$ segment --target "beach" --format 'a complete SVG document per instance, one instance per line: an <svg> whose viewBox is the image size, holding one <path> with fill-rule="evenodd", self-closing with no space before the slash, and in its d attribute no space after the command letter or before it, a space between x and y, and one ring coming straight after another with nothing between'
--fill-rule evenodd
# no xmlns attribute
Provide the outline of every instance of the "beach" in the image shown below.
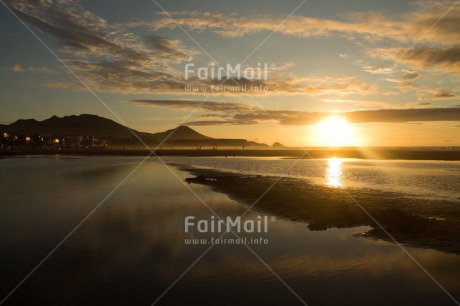
<svg viewBox="0 0 460 306"><path fill-rule="evenodd" d="M274 214L295 221L305 222L310 230L315 231L326 230L330 228L345 228L363 226L369 226L373 228L369 231L357 234L357 236L379 239L392 242L396 241L412 247L425 247L456 254L460 254L460 238L457 234L460 229L460 205L453 202L415 199L397 193L385 192L356 188L347 190L316 185L292 178L282 178L270 176L252 175L245 175L206 169L184 169L195 176L186 180L190 183L204 184L219 192L227 194L233 199L240 201L255 209L268 214ZM385 231L391 232L390 237Z"/></svg>

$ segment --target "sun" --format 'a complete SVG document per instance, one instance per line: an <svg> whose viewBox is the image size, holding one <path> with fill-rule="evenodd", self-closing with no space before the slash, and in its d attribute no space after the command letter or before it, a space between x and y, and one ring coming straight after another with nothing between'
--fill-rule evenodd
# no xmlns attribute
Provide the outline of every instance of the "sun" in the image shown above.
<svg viewBox="0 0 460 306"><path fill-rule="evenodd" d="M315 126L315 144L319 146L336 147L350 146L354 146L359 145L359 138L357 134L356 130L353 125L349 123L342 117L338 115L332 115L326 118Z"/></svg>

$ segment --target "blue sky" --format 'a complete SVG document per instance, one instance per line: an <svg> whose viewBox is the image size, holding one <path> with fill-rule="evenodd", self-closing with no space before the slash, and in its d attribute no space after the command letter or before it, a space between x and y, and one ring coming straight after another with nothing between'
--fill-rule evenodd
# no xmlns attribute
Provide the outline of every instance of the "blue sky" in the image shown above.
<svg viewBox="0 0 460 306"><path fill-rule="evenodd" d="M268 142L281 141L290 145L312 145L314 125L333 112L342 114L361 133L359 145L460 145L459 128L460 10L452 1L220 1L74 1L70 0L46 1L5 1L15 16L4 5L0 5L0 106L0 122L11 122L21 118L45 119L53 115L61 116L88 113L116 119L106 105L129 126L139 130L152 132L168 129L185 122L204 134L216 137L241 137ZM268 91L237 93L228 91L207 93L191 93L184 90L188 84L206 85L217 84L215 80L184 80L184 66L188 63L207 67L214 59L216 65L237 64L251 54L244 65L255 66L259 63L274 65L267 80L246 80L249 85L266 84ZM21 20L79 76L104 102L106 107L91 93L16 19ZM399 117L388 118L387 109L403 109ZM198 109L189 117L190 112L203 100L215 103ZM231 109L221 107L230 103Z"/></svg>

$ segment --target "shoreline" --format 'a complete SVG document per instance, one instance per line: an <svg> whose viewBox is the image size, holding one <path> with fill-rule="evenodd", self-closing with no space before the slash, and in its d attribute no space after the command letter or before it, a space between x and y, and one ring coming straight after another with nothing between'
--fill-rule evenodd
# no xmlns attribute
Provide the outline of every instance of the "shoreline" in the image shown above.
<svg viewBox="0 0 460 306"><path fill-rule="evenodd" d="M312 231L320 231L332 228L347 228L361 226L371 226L371 230L365 233L359 233L355 236L381 240L393 243L392 239L368 216L366 211L378 221L399 243L412 247L433 249L447 253L460 254L460 207L457 203L447 201L410 198L403 194L364 189L349 188L345 189L316 185L292 178L282 178L278 182L276 177L237 174L210 169L190 168L180 168L194 176L186 179L187 183L199 184L208 186L216 192L223 193L249 207L268 189L271 188L252 209L293 221L305 223L307 228Z"/></svg>
<svg viewBox="0 0 460 306"><path fill-rule="evenodd" d="M206 157L274 157L315 159L334 158L350 158L363 159L386 160L427 160L460 161L460 151L448 150L435 150L406 148L388 149L382 149L365 148L361 149L310 149L305 151L301 149L223 149L216 150L206 149L199 150L195 149L159 149L154 151L155 155L162 156ZM125 150L105 149L84 150L66 149L58 149L56 150L29 150L7 151L0 151L0 157L27 155L70 155L93 156L148 156L152 152L145 149L136 150L134 149Z"/></svg>

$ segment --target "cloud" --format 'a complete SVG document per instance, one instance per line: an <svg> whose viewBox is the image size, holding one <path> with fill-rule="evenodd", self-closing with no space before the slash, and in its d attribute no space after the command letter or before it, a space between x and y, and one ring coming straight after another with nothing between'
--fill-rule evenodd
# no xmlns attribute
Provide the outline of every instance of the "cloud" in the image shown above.
<svg viewBox="0 0 460 306"><path fill-rule="evenodd" d="M284 89L288 92L295 93L295 92L312 95L334 94L342 96L353 94L370 94L375 92L375 88L371 85L365 82L359 80L355 77L347 76L338 76L336 77L322 76L316 77L307 77L303 78L299 77L290 77L286 78L282 77L273 77L270 81L268 85L279 90Z"/></svg>
<svg viewBox="0 0 460 306"><path fill-rule="evenodd" d="M402 82L398 84L399 89L400 87L404 92L411 91L415 91L419 95L418 100L422 101L425 100L438 100L453 99L457 99L458 95L455 94L453 90L449 89L431 88L425 88L415 84L408 82Z"/></svg>
<svg viewBox="0 0 460 306"><path fill-rule="evenodd" d="M421 2L412 3L413 10L407 13L391 16L376 12L364 12L348 14L347 19L343 21L317 18L295 15L285 20L283 16L260 14L251 15L225 14L214 12L182 11L163 13L158 13L158 18L151 25L153 29L173 29L177 27L176 23L189 30L198 32L209 31L221 36L235 38L262 32L274 32L284 35L302 38L320 37L327 38L346 38L354 41L375 43L398 44L406 44L405 48L388 47L370 48L367 54L373 57L388 60L422 70L431 70L441 72L460 72L460 35L460 5L455 6L455 1L439 1L428 4ZM389 74L394 71L391 67L382 65L362 67L366 72L381 74ZM346 58L348 54L342 53L339 57ZM168 15L174 16L173 21Z"/></svg>
<svg viewBox="0 0 460 306"><path fill-rule="evenodd" d="M430 106L431 108L432 104L428 102L422 102L417 104L420 106Z"/></svg>
<svg viewBox="0 0 460 306"><path fill-rule="evenodd" d="M189 100L185 101L179 100L134 100L130 102L138 105L149 106L163 107L175 109L194 109L198 108L202 111L212 113L203 113L198 115L199 120L189 121L187 125L244 125L265 124L267 123L285 125L309 125L314 124L333 114L322 112L310 112L291 110L286 110L272 109L262 110L250 105L233 102L225 102L207 101L205 102ZM368 110L339 113L351 123L402 123L419 122L442 121L460 121L460 108L416 108L412 109L390 109Z"/></svg>
<svg viewBox="0 0 460 306"><path fill-rule="evenodd" d="M401 82L396 86L406 92L410 90L419 90L423 92L425 92L424 88L421 87L413 83L409 82Z"/></svg>
<svg viewBox="0 0 460 306"><path fill-rule="evenodd" d="M392 67L387 67L383 65L379 65L377 66L366 66L362 67L363 70L370 73L377 74L390 74L394 71Z"/></svg>
<svg viewBox="0 0 460 306"><path fill-rule="evenodd" d="M391 20L382 15L371 13L366 15L362 14L353 16L351 22L346 22L308 17L295 15L285 20L284 17L277 17L259 14L254 16L239 16L235 14L226 15L214 12L184 11L180 12L159 13L163 18L155 21L152 26L154 29L165 28L172 29L176 27L176 23L193 31L201 32L205 30L210 30L219 35L225 37L240 37L264 31L272 31L283 34L305 38L309 37L328 36L337 35L342 33L373 36L375 38L381 37L383 33L396 39L400 40L409 35L402 30L402 25L400 22ZM174 19L169 18L169 15L173 15Z"/></svg>
<svg viewBox="0 0 460 306"><path fill-rule="evenodd" d="M368 54L373 57L390 60L402 64L407 65L416 69L428 71L436 71L450 73L460 72L460 45L455 45L453 46L419 46L411 49L399 48L377 48L369 50Z"/></svg>
<svg viewBox="0 0 460 306"><path fill-rule="evenodd" d="M50 72L50 69L47 67L30 67L25 68L18 64L12 66L0 68L2 70L10 72Z"/></svg>
<svg viewBox="0 0 460 306"><path fill-rule="evenodd" d="M413 122L436 121L460 121L460 110L456 109L406 109L384 110L357 111L340 113L340 116L346 118L348 122L353 123L404 123ZM261 111L257 112L241 113L233 116L228 122L233 124L243 122L252 122L263 123L268 121L271 123L275 122L282 125L308 125L315 124L326 117L331 116L331 113L312 113L296 111L268 110L267 112Z"/></svg>
<svg viewBox="0 0 460 306"><path fill-rule="evenodd" d="M16 72L22 72L26 71L20 66L22 65L13 65L15 66L5 67L1 69L5 71Z"/></svg>
<svg viewBox="0 0 460 306"><path fill-rule="evenodd" d="M399 77L393 78L386 78L385 80L392 82L397 82L395 83L404 82L410 82L414 81L420 77L420 74L413 72L409 72L405 71L407 72L403 75Z"/></svg>
<svg viewBox="0 0 460 306"><path fill-rule="evenodd" d="M452 90L440 89L435 89L430 91L432 94L428 96L423 96L419 97L419 100L441 100L458 98L459 97L455 95Z"/></svg>
<svg viewBox="0 0 460 306"><path fill-rule="evenodd" d="M155 49L161 53L161 54L171 58L171 59L176 61L179 60L189 61L192 59L192 55L196 54L196 52L192 50L187 50L187 54L186 54L181 42L179 40L173 39L158 35L151 35L146 38L147 42L152 44Z"/></svg>
<svg viewBox="0 0 460 306"><path fill-rule="evenodd" d="M8 2L13 11L23 20L46 34L55 38L59 50L64 53L63 60L74 71L94 90L102 92L131 93L138 94L142 93L183 94L203 94L203 92L187 91L187 86L196 86L209 89L213 86L221 85L229 87L263 87L269 89L264 91L240 90L233 91L229 90L221 91L207 90L206 94L233 96L238 95L296 95L300 94L313 95L334 94L341 95L374 93L375 88L356 78L347 76L305 78L281 72L293 66L292 62L283 63L275 67L270 67L268 80L256 80L228 78L222 81L214 79L202 80L195 78L185 80L179 65L193 59L197 51L183 45L181 41L173 38L148 32L147 22L138 22L126 24L112 23L84 9L78 1L57 1L53 3L46 1L17 0ZM69 88L75 90L83 90L82 85L77 83L60 79L47 80L46 85L55 88ZM218 15L209 14L205 17L212 20L220 18ZM143 28L136 33L137 28ZM13 69L23 69L19 66Z"/></svg>
<svg viewBox="0 0 460 306"><path fill-rule="evenodd" d="M418 4L413 11L396 18L373 12L349 14L348 20L344 21L317 18L295 15L285 20L283 16L272 16L261 14L247 16L241 16L237 14L224 14L213 12L186 11L159 13L160 18L152 23L153 29L166 28L172 29L176 27L176 23L190 30L201 32L207 30L224 37L240 37L264 31L272 31L282 34L305 38L312 37L344 36L350 38L360 37L372 41L388 39L400 42L415 42L413 41L456 44L460 43L459 30L460 7L452 7L454 1L441 1L435 5L428 7ZM450 13L440 20L438 20L448 9ZM173 16L174 20L169 19L169 15ZM436 23L436 28L431 26Z"/></svg>
<svg viewBox="0 0 460 306"><path fill-rule="evenodd" d="M412 22L407 23L406 28L414 37L414 38L422 41L434 42L442 44L460 44L460 38L458 34L460 31L460 24L459 20L460 16L460 7L456 1L420 1L414 3L417 7L417 9L409 15Z"/></svg>
<svg viewBox="0 0 460 306"><path fill-rule="evenodd" d="M63 0L54 2L42 1L15 0L8 2L12 10L23 20L41 32L55 38L59 50L64 53L63 60L94 90L126 93L127 92L140 92L171 91L184 90L180 75L171 65L190 60L197 52L191 48L187 48L179 41L165 36L136 34L131 31L133 25L127 24L109 23L104 19L86 10L81 6L79 1ZM65 83L62 78L46 83L55 87L76 89L81 90L81 85L74 82ZM18 66L16 71L22 67Z"/></svg>
<svg viewBox="0 0 460 306"><path fill-rule="evenodd" d="M267 71L280 71L285 70L294 66L294 63L291 61L283 63L282 63L279 65L268 67Z"/></svg>
<svg viewBox="0 0 460 306"><path fill-rule="evenodd" d="M172 29L176 26L166 13L159 13L154 21L138 21L124 24L111 22L85 9L79 1L65 0L48 1L16 0L8 2L12 10L23 20L41 32L54 38L64 61L71 68L94 90L104 92L146 94L204 94L203 92L185 91L186 87L190 85L207 88L220 84L219 80L185 80L180 65L197 57L198 51L185 45L179 40L151 31L161 29ZM417 7L414 11L396 18L372 12L349 15L346 21L330 20L294 15L283 23L284 17L260 14L245 16L207 12L170 12L179 24L193 31L210 31L225 37L239 37L265 31L275 31L281 34L303 38L316 37L344 37L352 39L360 38L373 42L409 42L414 40L415 34L428 29L429 22L449 6L447 2L433 8ZM223 82L223 86L238 86L235 81L242 86L267 87L267 91L206 91L206 94L234 96L239 95L307 95L316 96L329 94L339 96L372 94L377 91L375 87L355 77L349 76L334 76L304 77L282 71L293 66L292 61L272 68L267 80L229 79ZM459 11L455 8L436 27L436 31L419 40L427 43L431 49L440 51L438 57L448 59L443 61L427 51L409 54L414 64L393 48L389 54L384 54L384 48L373 50L375 57L400 61L422 67L435 66L449 71L456 68L456 52L451 44L460 43L456 22ZM82 86L76 82L68 82L60 78L46 81L47 86L82 90ZM382 65L362 67L367 72L385 74L391 73L392 69ZM397 82L407 82L415 80L418 76L408 73ZM34 71L17 65L9 68L11 72ZM346 53L338 55L346 58Z"/></svg>
<svg viewBox="0 0 460 306"><path fill-rule="evenodd" d="M369 109L390 109L395 107L395 104L381 101L364 100L346 99L342 99L338 98L340 99L323 99L322 102L330 104L341 105L346 104L348 109L360 110Z"/></svg>
<svg viewBox="0 0 460 306"><path fill-rule="evenodd" d="M346 118L351 122L357 123L370 122L414 122L447 121L460 121L460 110L453 108L421 108L419 109L405 109L383 110L367 111L353 112L345 114Z"/></svg>
<svg viewBox="0 0 460 306"><path fill-rule="evenodd" d="M129 101L135 104L145 106L150 106L163 107L177 109L196 109L198 108L202 110L217 112L249 111L255 109L252 105L230 102L201 101L189 100L131 100Z"/></svg>
<svg viewBox="0 0 460 306"><path fill-rule="evenodd" d="M59 1L56 5L45 1L33 1L20 0L9 2L11 8L21 19L34 26L44 33L50 34L56 38L61 49L70 53L79 53L83 55L97 54L124 57L129 56L135 58L145 58L143 54L128 46L123 44L122 37L113 34L117 27L109 24L102 18L85 10L75 1Z"/></svg>

